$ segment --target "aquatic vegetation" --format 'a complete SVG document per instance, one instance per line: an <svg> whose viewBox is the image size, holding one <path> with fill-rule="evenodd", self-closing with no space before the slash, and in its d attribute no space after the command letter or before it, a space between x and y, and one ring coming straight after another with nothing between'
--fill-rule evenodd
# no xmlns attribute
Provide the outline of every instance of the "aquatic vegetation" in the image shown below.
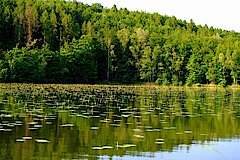
<svg viewBox="0 0 240 160"><path fill-rule="evenodd" d="M36 139L34 140L38 143L49 143L51 141L44 139Z"/></svg>
<svg viewBox="0 0 240 160"><path fill-rule="evenodd" d="M32 147L32 152L37 151L36 156L50 156L51 152L59 156L55 159L64 158L62 153L67 153L69 159L78 157L70 157L74 154L86 153L87 155L96 157L102 155L114 156L114 154L121 156L128 154L136 154L142 152L153 152L165 151L172 152L178 147L188 146L209 141L217 141L221 138L229 139L239 137L240 133L240 106L239 100L240 92L237 90L225 89L215 90L204 88L196 88L145 86L122 86L118 85L114 86L96 85L52 85L42 84L38 85L30 84L0 84L0 136L5 138L0 138L0 148L7 144L12 147L25 146Z"/></svg>

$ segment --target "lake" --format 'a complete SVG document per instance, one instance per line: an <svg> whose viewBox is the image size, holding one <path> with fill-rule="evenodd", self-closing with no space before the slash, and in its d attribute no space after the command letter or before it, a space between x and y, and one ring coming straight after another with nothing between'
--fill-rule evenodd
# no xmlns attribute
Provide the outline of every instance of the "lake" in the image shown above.
<svg viewBox="0 0 240 160"><path fill-rule="evenodd" d="M190 159L199 160L207 159L222 160L235 160L240 159L238 155L240 151L240 90L217 88L198 88L143 86L122 86L92 85L68 85L0 84L0 159L26 160L31 159L61 159L65 160L70 159L113 159L117 160L121 159L126 160L139 159L186 160Z"/></svg>

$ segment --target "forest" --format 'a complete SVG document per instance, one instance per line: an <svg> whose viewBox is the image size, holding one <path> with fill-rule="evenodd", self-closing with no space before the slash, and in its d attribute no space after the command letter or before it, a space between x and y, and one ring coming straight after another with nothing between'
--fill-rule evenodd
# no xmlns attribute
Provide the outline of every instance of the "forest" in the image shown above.
<svg viewBox="0 0 240 160"><path fill-rule="evenodd" d="M161 15L158 13L151 13L136 11L130 11L125 8L118 9L115 5L111 8L105 8L100 4L87 5L75 0L70 1L64 0L0 0L0 82L5 83L95 83L111 82L118 83L140 83L149 82L161 85L174 85L178 86L200 84L214 84L222 86L240 84L240 33L195 24L191 19L188 23L173 16Z"/></svg>

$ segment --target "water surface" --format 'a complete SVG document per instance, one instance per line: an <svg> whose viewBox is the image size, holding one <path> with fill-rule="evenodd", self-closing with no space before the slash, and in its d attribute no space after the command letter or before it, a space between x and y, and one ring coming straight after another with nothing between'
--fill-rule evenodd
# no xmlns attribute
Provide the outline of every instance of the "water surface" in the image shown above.
<svg viewBox="0 0 240 160"><path fill-rule="evenodd" d="M240 91L227 89L186 88L117 86L60 85L0 84L0 151L1 159L119 159L199 159L239 159L238 154L240 150L240 105L239 101Z"/></svg>

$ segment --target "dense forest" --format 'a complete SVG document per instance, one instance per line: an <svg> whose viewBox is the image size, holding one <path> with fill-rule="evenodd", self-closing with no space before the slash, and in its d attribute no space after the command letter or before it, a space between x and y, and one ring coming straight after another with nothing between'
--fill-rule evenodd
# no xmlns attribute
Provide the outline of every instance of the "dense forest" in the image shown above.
<svg viewBox="0 0 240 160"><path fill-rule="evenodd" d="M0 82L54 83L86 83L109 82L127 83L146 82L154 82L158 84L171 85L216 84L225 86L240 83L240 34L233 31L229 31L218 29L212 27L197 25L192 21L188 22L180 20L175 17L164 16L157 13L152 14L144 12L134 11L130 11L125 8L118 9L115 5L109 9L105 8L100 4L87 5L75 0L71 1L57 0L0 0Z"/></svg>

